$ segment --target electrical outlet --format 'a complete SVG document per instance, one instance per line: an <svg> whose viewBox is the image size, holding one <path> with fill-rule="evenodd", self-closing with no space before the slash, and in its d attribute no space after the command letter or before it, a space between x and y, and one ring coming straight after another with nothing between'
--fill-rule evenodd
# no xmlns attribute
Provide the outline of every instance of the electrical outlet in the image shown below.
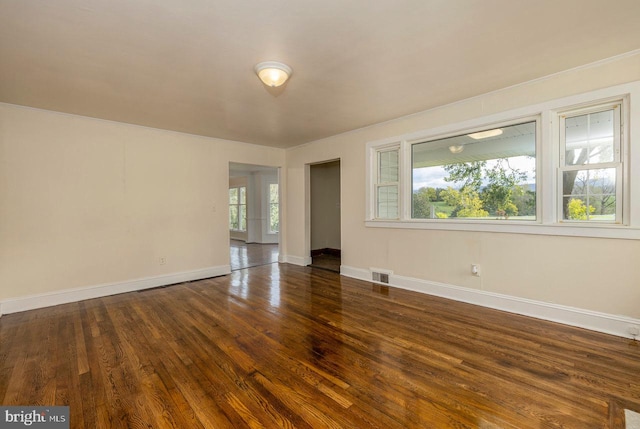
<svg viewBox="0 0 640 429"><path fill-rule="evenodd" d="M480 268L479 264L472 264L471 267L471 274L474 276L479 277L480 275Z"/></svg>
<svg viewBox="0 0 640 429"><path fill-rule="evenodd" d="M159 260L159 265L165 265L166 263L166 257L160 257Z"/></svg>

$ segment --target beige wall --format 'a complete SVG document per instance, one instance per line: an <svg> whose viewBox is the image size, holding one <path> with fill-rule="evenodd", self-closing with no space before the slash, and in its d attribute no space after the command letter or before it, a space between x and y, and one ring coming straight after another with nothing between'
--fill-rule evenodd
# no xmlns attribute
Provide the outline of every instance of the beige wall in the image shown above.
<svg viewBox="0 0 640 429"><path fill-rule="evenodd" d="M305 164L340 157L342 165L342 265L362 269L375 267L393 270L398 275L612 314L640 318L640 241L608 239L451 231L389 229L365 227L365 144L369 142L437 127L640 79L640 54L564 73L508 89L297 147L287 151L287 229L286 250L289 260L304 257L309 246L305 239L306 217ZM470 263L482 264L482 277L470 276ZM632 151L637 147L638 136L632 136Z"/></svg>
<svg viewBox="0 0 640 429"><path fill-rule="evenodd" d="M229 264L228 197L229 161L282 167L285 155L283 150L201 137L39 110L0 104L0 300L4 299L118 282L225 265ZM160 266L158 258L166 258L166 264Z"/></svg>

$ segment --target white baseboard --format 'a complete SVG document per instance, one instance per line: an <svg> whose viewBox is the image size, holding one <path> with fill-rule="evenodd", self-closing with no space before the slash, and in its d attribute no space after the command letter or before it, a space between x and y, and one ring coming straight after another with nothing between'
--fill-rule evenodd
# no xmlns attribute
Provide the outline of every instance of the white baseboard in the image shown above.
<svg viewBox="0 0 640 429"><path fill-rule="evenodd" d="M629 331L629 327L640 327L640 320L624 316L614 315L500 294L392 274L389 277L389 286L395 287L505 311L628 338L633 338ZM230 274L230 265L225 265L190 271L101 285L57 291L49 293L6 299L0 302L0 315L57 305L184 282ZM372 282L370 270L341 265L341 275ZM304 266L311 264L310 258L286 255L281 262Z"/></svg>
<svg viewBox="0 0 640 429"><path fill-rule="evenodd" d="M578 327L627 338L633 338L629 331L629 327L640 327L640 320L625 316L614 315L522 298L483 291L446 284L392 274L389 278L389 286L405 289L486 307ZM371 279L371 274L370 270L341 265L341 275L375 283Z"/></svg>
<svg viewBox="0 0 640 429"><path fill-rule="evenodd" d="M295 265L302 266L306 266L311 264L312 262L311 257L304 257L289 255L284 255L284 256L280 262L289 263Z"/></svg>
<svg viewBox="0 0 640 429"><path fill-rule="evenodd" d="M190 271L132 280L122 282L98 285L64 290L41 294L6 299L0 302L0 315L7 314L90 299L167 285L225 275L231 273L229 264Z"/></svg>

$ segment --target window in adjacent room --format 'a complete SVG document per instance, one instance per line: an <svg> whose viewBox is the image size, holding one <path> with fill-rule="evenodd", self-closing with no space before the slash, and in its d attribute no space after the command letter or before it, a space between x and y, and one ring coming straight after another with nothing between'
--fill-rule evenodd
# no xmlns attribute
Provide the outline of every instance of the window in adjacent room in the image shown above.
<svg viewBox="0 0 640 429"><path fill-rule="evenodd" d="M279 198L278 191L279 185L276 183L270 183L269 186L269 233L273 234L278 233L279 229Z"/></svg>
<svg viewBox="0 0 640 429"><path fill-rule="evenodd" d="M235 187L229 189L229 229L236 231L246 231L246 187Z"/></svg>

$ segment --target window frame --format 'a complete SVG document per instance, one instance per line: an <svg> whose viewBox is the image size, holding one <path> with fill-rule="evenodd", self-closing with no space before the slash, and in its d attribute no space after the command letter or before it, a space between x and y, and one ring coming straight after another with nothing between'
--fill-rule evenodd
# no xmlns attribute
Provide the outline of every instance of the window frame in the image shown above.
<svg viewBox="0 0 640 429"><path fill-rule="evenodd" d="M402 219L402 212L403 208L402 199L402 172L403 155L400 142L393 142L376 146L373 150L370 162L368 167L374 179L370 181L371 185L370 191L372 196L368 210L368 219L384 220L389 221ZM378 218L378 189L384 186L396 186L398 195L398 205L397 212L398 216L395 218ZM398 151L398 181L394 182L381 182L379 175L380 166L379 164L380 154L393 151Z"/></svg>
<svg viewBox="0 0 640 429"><path fill-rule="evenodd" d="M238 229L234 229L230 227L229 230L235 232L247 232L246 223L247 225L247 186L240 185L238 186L229 186L229 192L233 189L237 189L238 202L234 204L230 202L230 194L228 199L229 209L233 206L237 207L238 219ZM241 211L241 206L245 206L245 227L246 228L242 229L242 224L240 215ZM245 202L243 203L240 202L241 189L244 189ZM228 215L230 218L230 210Z"/></svg>
<svg viewBox="0 0 640 429"><path fill-rule="evenodd" d="M627 186L624 173L626 169L624 142L624 116L625 108L624 98L600 103L595 103L590 105L558 112L559 138L559 158L557 178L558 185L557 192L557 216L558 222L569 224L581 224L590 225L601 224L605 225L624 224L626 217L624 213L625 203L624 192ZM604 169L616 168L616 213L614 222L587 220L564 219L564 206L563 173L570 171L578 171ZM567 165L565 160L566 152L566 139L565 135L566 129L565 125L566 119L583 115L611 110L613 107L614 113L614 157L613 161L595 164Z"/></svg>
<svg viewBox="0 0 640 429"><path fill-rule="evenodd" d="M629 83L522 107L498 113L375 141L366 143L366 198L365 227L489 232L632 239L640 239L640 173L632 177L631 172L640 172L640 151L630 152L631 138L640 134L640 81ZM443 138L525 121L532 117L538 117L536 156L536 207L537 219L533 221L489 220L411 219L411 177L412 173L411 156L411 144ZM560 114L606 105L621 101L621 137L620 158L622 163L621 180L622 223L574 222L563 221L559 211L561 198L559 173L560 161ZM376 219L375 190L377 152L394 146L399 147L399 194L399 219Z"/></svg>
<svg viewBox="0 0 640 429"><path fill-rule="evenodd" d="M267 193L267 230L268 234L274 235L279 234L280 226L280 214L279 216L280 208L280 190L279 183L275 182L268 182L267 185L268 192ZM271 230L271 209L272 205L278 205L278 230ZM278 197L278 201L274 203L271 200L271 190L272 186L276 186Z"/></svg>
<svg viewBox="0 0 640 429"><path fill-rule="evenodd" d="M515 222L525 224L536 224L540 223L541 215L541 204L539 191L541 162L538 155L541 148L541 115L537 114L513 119L508 121L498 122L488 124L469 129L431 137L427 139L418 139L406 140L408 154L410 159L409 186L410 191L408 205L408 216L406 221L415 222L432 222L436 223L445 222L480 223L510 224ZM413 183L413 146L420 144L439 141L447 138L465 135L497 128L502 128L531 122L535 122L535 148L536 154L535 158L536 170L536 220L512 219L471 219L459 218L433 219L413 218L413 205L412 201Z"/></svg>

